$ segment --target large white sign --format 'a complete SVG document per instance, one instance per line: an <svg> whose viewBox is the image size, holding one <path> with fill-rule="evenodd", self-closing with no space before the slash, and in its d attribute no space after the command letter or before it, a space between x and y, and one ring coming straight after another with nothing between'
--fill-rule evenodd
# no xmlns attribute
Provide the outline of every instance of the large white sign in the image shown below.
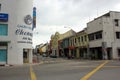
<svg viewBox="0 0 120 80"><path fill-rule="evenodd" d="M32 28L29 26L22 25L18 24L17 26L17 30L16 28L15 34L21 38L16 42L21 43L25 43L32 44L32 36L33 38Z"/></svg>

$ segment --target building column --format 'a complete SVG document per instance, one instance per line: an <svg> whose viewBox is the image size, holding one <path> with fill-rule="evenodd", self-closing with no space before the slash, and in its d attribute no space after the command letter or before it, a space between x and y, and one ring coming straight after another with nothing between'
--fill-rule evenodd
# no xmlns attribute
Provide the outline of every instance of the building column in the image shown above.
<svg viewBox="0 0 120 80"><path fill-rule="evenodd" d="M69 56L71 56L71 50L69 48Z"/></svg>
<svg viewBox="0 0 120 80"><path fill-rule="evenodd" d="M118 55L117 47L114 45L112 48L112 58L116 60L117 59L119 58Z"/></svg>
<svg viewBox="0 0 120 80"><path fill-rule="evenodd" d="M89 44L87 47L87 58L90 59L92 58L89 56L91 56L90 51Z"/></svg>
<svg viewBox="0 0 120 80"><path fill-rule="evenodd" d="M76 48L76 58L79 58L80 56L79 52L79 48Z"/></svg>
<svg viewBox="0 0 120 80"><path fill-rule="evenodd" d="M32 49L29 49L29 63L32 63L33 53L32 54Z"/></svg>
<svg viewBox="0 0 120 80"><path fill-rule="evenodd" d="M107 51L106 49L108 48L102 48L103 58L104 59L106 60L107 58L108 60Z"/></svg>

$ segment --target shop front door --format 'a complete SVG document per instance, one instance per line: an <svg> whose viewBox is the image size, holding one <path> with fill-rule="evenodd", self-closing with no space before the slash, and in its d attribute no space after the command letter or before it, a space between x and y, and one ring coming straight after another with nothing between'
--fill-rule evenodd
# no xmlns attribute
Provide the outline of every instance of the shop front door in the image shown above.
<svg viewBox="0 0 120 80"><path fill-rule="evenodd" d="M7 62L7 50L3 49L0 49L0 62L5 63Z"/></svg>

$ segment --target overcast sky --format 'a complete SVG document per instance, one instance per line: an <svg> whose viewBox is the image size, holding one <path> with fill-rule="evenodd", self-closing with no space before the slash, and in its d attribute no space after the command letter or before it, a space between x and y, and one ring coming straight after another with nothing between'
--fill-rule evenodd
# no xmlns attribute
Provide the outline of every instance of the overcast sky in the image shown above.
<svg viewBox="0 0 120 80"><path fill-rule="evenodd" d="M55 33L57 30L59 33L63 33L71 29L72 29L77 32L81 30L86 27L86 23L92 20L97 17L102 15L110 11L120 11L120 0L34 0L34 5L37 9L37 17L36 15L37 20L36 24L37 24L36 28L34 29L33 46L37 45L41 43L49 42L51 35Z"/></svg>

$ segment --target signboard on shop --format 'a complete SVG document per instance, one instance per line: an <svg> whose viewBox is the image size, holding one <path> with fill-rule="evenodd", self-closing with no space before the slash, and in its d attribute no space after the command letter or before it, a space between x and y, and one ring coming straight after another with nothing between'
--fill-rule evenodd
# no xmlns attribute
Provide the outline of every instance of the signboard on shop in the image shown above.
<svg viewBox="0 0 120 80"><path fill-rule="evenodd" d="M8 22L8 14L4 13L0 13L0 22Z"/></svg>

